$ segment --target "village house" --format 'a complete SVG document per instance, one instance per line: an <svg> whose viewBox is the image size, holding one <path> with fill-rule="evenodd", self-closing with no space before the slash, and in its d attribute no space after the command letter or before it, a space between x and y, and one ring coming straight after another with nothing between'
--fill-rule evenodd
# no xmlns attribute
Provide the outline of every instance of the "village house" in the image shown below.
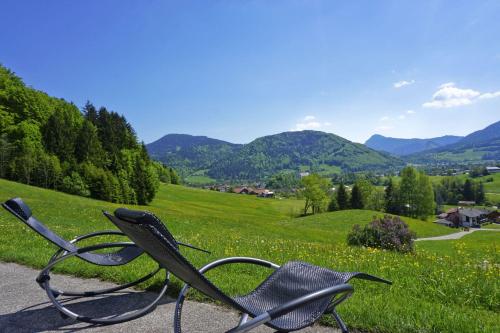
<svg viewBox="0 0 500 333"><path fill-rule="evenodd" d="M467 207L467 208L460 207L458 208L452 208L448 210L444 213L440 214L435 222L436 223L453 227L480 227L482 223L488 222L490 220L489 217L490 212L486 210L471 208Z"/></svg>
<svg viewBox="0 0 500 333"><path fill-rule="evenodd" d="M233 192L237 194L241 194L256 195L260 197L266 197L264 198L274 197L274 192L271 191L267 189L259 188L255 188L243 186L244 187L237 187L233 189Z"/></svg>
<svg viewBox="0 0 500 333"><path fill-rule="evenodd" d="M486 169L489 174L498 173L500 172L500 167L493 166L491 167L486 167Z"/></svg>

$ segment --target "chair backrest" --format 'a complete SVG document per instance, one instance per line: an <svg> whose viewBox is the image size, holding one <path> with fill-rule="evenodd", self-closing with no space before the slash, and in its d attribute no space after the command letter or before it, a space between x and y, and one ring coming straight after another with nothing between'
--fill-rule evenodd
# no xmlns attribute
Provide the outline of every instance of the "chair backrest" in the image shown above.
<svg viewBox="0 0 500 333"><path fill-rule="evenodd" d="M22 199L17 197L9 200L2 204L4 208L35 231L48 240L66 251L73 251L77 249L74 245L67 241L62 238L53 232L43 224L34 217L30 208L24 203Z"/></svg>
<svg viewBox="0 0 500 333"><path fill-rule="evenodd" d="M214 299L221 301L234 307L240 308L232 299L221 291L215 286L202 274L179 252L177 244L175 240L164 224L156 217L152 213L141 211L136 211L120 208L115 211L114 216L108 213L104 213L109 219L137 245L142 248L145 252L163 267L180 279L194 288Z"/></svg>

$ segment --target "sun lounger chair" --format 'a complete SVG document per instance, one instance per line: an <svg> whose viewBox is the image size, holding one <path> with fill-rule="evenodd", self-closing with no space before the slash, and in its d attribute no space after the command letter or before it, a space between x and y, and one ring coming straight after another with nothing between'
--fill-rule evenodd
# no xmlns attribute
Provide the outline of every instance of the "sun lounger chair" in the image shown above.
<svg viewBox="0 0 500 333"><path fill-rule="evenodd" d="M116 226L160 265L186 283L178 297L174 318L174 332L181 333L181 316L183 304L187 291L191 287L241 312L242 316L238 325L227 332L245 332L264 324L280 332L290 332L310 326L324 314L332 314L343 332L347 332L347 328L335 310L338 305L349 297L355 290L347 282L354 277L391 284L391 282L365 273L343 273L301 262L289 262L282 266L260 259L244 257L234 257L217 260L198 270L181 254L163 223L153 215L147 212L136 211L120 208L114 214L104 213ZM205 277L206 272L220 266L235 263L252 264L274 269L273 273L253 291L246 295L238 297L231 297L220 290Z"/></svg>
<svg viewBox="0 0 500 333"><path fill-rule="evenodd" d="M77 247L77 243L83 240L100 236L119 235L125 235L117 230L100 231L83 235L68 241L57 235L34 217L30 208L19 198L13 198L2 204L4 208L39 234L59 248L50 259L47 265L38 276L36 280L42 288L46 291L49 298L62 315L84 322L95 324L113 324L131 320L149 313L157 304L166 293L169 281L169 273L165 270L165 278L161 289L158 295L151 303L140 309L122 314L98 318L92 318L74 313L56 299L60 296L91 297L107 294L129 288L146 281L156 275L163 267L159 267L135 281L111 288L91 291L65 291L50 287L50 271L57 264L68 257L68 253L72 253L77 257L89 263L101 266L119 266L127 264L143 254L143 249L133 244L127 244L120 247L121 242L114 243L115 252L105 253L93 253L94 251L111 248L108 242L104 247L100 244L82 248ZM209 252L187 244L178 242L171 236L170 242L178 249L179 244L202 251Z"/></svg>

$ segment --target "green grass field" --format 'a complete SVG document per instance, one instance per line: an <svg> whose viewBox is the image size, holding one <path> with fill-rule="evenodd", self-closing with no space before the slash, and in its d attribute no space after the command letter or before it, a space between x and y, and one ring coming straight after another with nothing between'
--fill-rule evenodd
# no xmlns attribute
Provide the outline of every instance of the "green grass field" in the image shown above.
<svg viewBox="0 0 500 333"><path fill-rule="evenodd" d="M343 211L298 218L294 218L302 207L303 201L256 198L252 196L236 195L169 185L161 188L152 204L147 207L129 207L150 210L161 218L179 239L213 251L210 256L190 250L182 250L197 267L218 258L229 256L250 256L264 258L280 264L290 260L300 260L342 271L363 271L392 280L394 284L390 286L362 281L353 281L356 292L350 300L339 307L339 312L351 328L366 332L500 332L498 320L500 284L500 261L498 251L500 233L477 232L458 241L418 242L415 253L406 255L373 249L346 246L346 235L354 223L364 224L380 213L369 211ZM35 216L63 237L70 238L86 232L114 228L99 212L103 209L112 211L120 205L103 202L0 180L0 201L19 195L32 207ZM0 260L16 262L41 268L48 260L54 247L5 212L0 212ZM58 268L59 272L120 282L131 281L156 265L150 259L142 257L125 267L101 269L75 260ZM208 276L222 289L232 294L241 294L253 288L270 273L267 269L235 264L212 271ZM408 218L403 218L420 237L446 234L456 230ZM194 293L190 297L202 301L208 301L202 295ZM180 281L173 280L176 290L181 286ZM152 286L143 286L153 288L160 283L159 277ZM324 324L334 324L328 319L324 319Z"/></svg>

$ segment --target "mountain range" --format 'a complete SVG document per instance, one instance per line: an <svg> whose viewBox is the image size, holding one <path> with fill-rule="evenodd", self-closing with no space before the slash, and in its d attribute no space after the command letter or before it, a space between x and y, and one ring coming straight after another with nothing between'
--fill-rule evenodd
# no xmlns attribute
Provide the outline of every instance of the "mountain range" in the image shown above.
<svg viewBox="0 0 500 333"><path fill-rule="evenodd" d="M406 156L407 161L415 163L440 163L465 163L488 162L493 162L500 161L500 120L481 130L473 132L456 142L451 144L423 151Z"/></svg>
<svg viewBox="0 0 500 333"><path fill-rule="evenodd" d="M169 134L154 142L147 145L147 149L153 158L173 167L180 172L183 177L194 175L214 180L261 180L280 172L315 172L327 176L344 172L369 171L379 171L383 172L400 168L407 163L432 164L442 164L473 163L491 161L500 161L500 121L464 137L450 135L436 138L424 139L401 139L374 135L364 144L355 143L334 134L311 130L281 133L258 138L247 144L236 144L203 136L195 136L184 134Z"/></svg>
<svg viewBox="0 0 500 333"><path fill-rule="evenodd" d="M194 136L183 134L169 134L154 142L147 145L147 149L152 157L166 164L175 168L185 177L194 174L207 176L213 179L222 180L261 180L280 172L317 172L324 175L332 175L343 171L384 170L398 167L403 164L401 160L386 153L373 150L361 144L353 142L333 134L309 130L297 132L287 132L261 137L247 144L235 144L202 136Z"/></svg>
<svg viewBox="0 0 500 333"><path fill-rule="evenodd" d="M399 156L404 156L444 146L458 142L464 137L461 136L456 136L448 135L440 137L424 139L414 138L408 139L387 137L377 134L375 134L368 139L364 144L368 147L380 151L384 151Z"/></svg>

